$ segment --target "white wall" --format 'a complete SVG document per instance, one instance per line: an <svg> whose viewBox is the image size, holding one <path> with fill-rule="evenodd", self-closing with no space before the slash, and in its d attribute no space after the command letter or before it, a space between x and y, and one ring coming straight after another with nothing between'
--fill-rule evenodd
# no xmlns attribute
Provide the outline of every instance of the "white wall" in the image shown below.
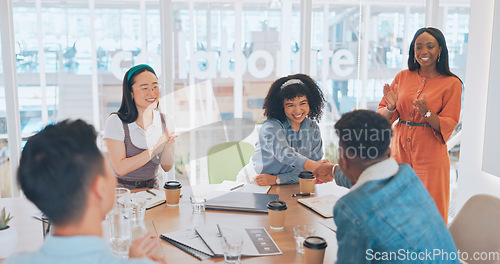
<svg viewBox="0 0 500 264"><path fill-rule="evenodd" d="M495 0L483 0L479 1L471 1L470 6L470 16L469 39L467 63L467 68L463 112L463 131L460 156L460 163L457 196L457 209L461 208L466 201L473 195L481 193L491 194L500 198L500 175L492 175L483 171L483 157L486 121L487 102L487 98L489 86L490 74L500 74L497 72L490 72L490 66L491 62L500 63L500 56L498 52L492 53L492 34L499 38L500 30L497 26L494 31L495 4ZM500 20L500 11L496 12L497 20ZM498 115L495 121L500 121ZM500 158L497 163L500 165ZM496 54L496 58L491 56Z"/></svg>

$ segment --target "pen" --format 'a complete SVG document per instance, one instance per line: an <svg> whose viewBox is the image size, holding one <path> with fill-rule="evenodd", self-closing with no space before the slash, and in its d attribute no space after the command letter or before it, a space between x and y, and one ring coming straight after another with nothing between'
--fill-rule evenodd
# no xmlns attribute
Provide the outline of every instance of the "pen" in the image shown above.
<svg viewBox="0 0 500 264"><path fill-rule="evenodd" d="M231 191L235 190L244 186L244 183L243 183L239 185L231 188L230 191Z"/></svg>
<svg viewBox="0 0 500 264"><path fill-rule="evenodd" d="M146 192L151 194L155 196L157 195L153 192L149 190L146 190Z"/></svg>
<svg viewBox="0 0 500 264"><path fill-rule="evenodd" d="M314 194L315 193L300 193L296 194L292 194L291 196L293 197L302 196L310 196Z"/></svg>

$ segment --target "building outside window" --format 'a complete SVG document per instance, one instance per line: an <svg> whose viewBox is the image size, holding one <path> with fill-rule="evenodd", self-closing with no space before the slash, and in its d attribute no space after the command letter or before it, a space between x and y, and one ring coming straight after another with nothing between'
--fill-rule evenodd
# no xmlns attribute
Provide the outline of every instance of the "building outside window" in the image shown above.
<svg viewBox="0 0 500 264"><path fill-rule="evenodd" d="M34 1L21 1L13 0L13 10L21 129L23 138L39 131L45 124L57 122L67 118L82 118L102 130L106 117L120 106L123 73L135 64L147 63L153 66L162 81L162 48L161 37L165 34L173 34L173 58L163 58L174 62L173 92L167 94L171 87L161 92L169 99L161 107L175 120L175 131L179 134L176 177L188 177L192 184L207 183L205 156L210 146L229 139L219 125L232 120L240 120L250 126L233 139L255 143L260 125L264 120L262 106L264 98L271 83L281 76L300 72L301 36L301 1L284 0L280 1L172 1L172 13L166 16L174 25L171 33L161 25L162 12L160 2L156 0L119 2L113 1L95 1L95 6L90 6L88 1L42 1L38 11ZM310 74L320 85L327 101L320 124L327 158L335 158L336 140L333 125L341 114L357 108L375 109L382 97L383 83L390 83L396 74L407 67L408 46L416 30L425 25L425 1L340 1L312 1L311 20ZM450 68L464 81L465 75L469 20L469 0L441 0L439 9L440 27L445 35L450 53ZM13 173L2 169L9 160L2 162L2 153L8 153L5 104L4 92L0 93L0 181L6 182ZM2 191L1 196L9 196L8 191ZM96 18L90 22L91 13Z"/></svg>

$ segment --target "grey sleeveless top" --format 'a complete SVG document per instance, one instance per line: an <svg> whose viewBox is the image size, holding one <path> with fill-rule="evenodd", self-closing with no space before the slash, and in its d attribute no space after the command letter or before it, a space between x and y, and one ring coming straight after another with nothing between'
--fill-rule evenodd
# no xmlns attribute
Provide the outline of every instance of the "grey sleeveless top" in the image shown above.
<svg viewBox="0 0 500 264"><path fill-rule="evenodd" d="M161 159L161 153L160 153L143 166L120 177L122 179L130 181L147 180L156 178L159 164ZM124 142L126 150L126 158L132 157L137 155L141 153L147 149L138 148L134 145L131 140L128 124L122 121L124 132ZM162 126L162 131L164 134L166 124L164 115L160 114Z"/></svg>

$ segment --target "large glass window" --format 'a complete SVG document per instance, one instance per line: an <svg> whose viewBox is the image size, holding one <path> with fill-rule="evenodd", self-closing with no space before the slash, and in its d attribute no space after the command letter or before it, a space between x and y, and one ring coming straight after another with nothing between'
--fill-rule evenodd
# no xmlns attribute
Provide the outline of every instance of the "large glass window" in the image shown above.
<svg viewBox="0 0 500 264"><path fill-rule="evenodd" d="M255 144L260 123L264 120L262 104L271 83L278 78L288 74L300 72L301 36L301 10L299 1L267 1L173 1L173 12L165 16L173 21L173 56L174 72L174 93L166 95L174 105L162 105L163 110L174 109L169 114L174 120L179 137L178 162L178 174L195 176L194 184L205 181L206 173L204 157L210 146L229 138L226 132L221 133L217 124L243 119L256 128L238 138ZM159 1L95 1L95 21L89 23L90 11L88 1L42 1L41 18L43 32L39 32L37 12L34 1L13 1L14 25L22 132L25 136L40 130L45 115L49 124L67 118L81 118L103 127L108 114L117 110L120 105L123 73L135 64L147 62L161 75L162 36L161 17ZM321 125L327 154L336 140L332 129L334 123L342 113L363 107L375 110L382 96L382 84L391 82L397 72L406 68L409 44L416 30L425 24L425 1L332 1L312 1L311 54L311 75L321 87L327 100ZM469 11L465 1L441 0L439 15L450 53L450 68L464 80L468 37ZM98 120L94 120L93 96L98 96L99 107ZM97 76L93 76L92 55L95 51L97 62ZM1 123L5 113L0 103L0 135L5 135ZM92 94L96 79L98 95ZM42 52L45 57L45 64L40 66ZM39 75L42 66L45 71L44 79ZM39 49L39 33L43 44L43 49ZM42 101L48 106L42 110ZM96 50L91 50L93 40ZM90 38L94 29L95 39Z"/></svg>
<svg viewBox="0 0 500 264"><path fill-rule="evenodd" d="M12 195L11 190L11 184L9 156L8 145L7 132L6 109L6 103L4 82L3 63L2 53L0 53L0 198L6 197L10 197ZM0 50L2 45L0 41Z"/></svg>

